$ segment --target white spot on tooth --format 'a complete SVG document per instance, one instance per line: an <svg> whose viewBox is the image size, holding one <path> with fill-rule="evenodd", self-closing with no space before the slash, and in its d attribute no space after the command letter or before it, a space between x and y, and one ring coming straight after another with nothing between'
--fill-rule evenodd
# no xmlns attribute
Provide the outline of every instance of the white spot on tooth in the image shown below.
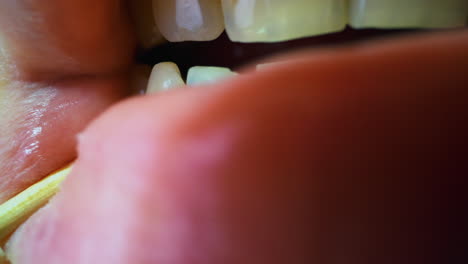
<svg viewBox="0 0 468 264"><path fill-rule="evenodd" d="M178 27L186 29L190 31L196 31L200 29L203 25L204 21L202 13L200 6L199 1L185 0L180 0L176 2L176 20Z"/></svg>

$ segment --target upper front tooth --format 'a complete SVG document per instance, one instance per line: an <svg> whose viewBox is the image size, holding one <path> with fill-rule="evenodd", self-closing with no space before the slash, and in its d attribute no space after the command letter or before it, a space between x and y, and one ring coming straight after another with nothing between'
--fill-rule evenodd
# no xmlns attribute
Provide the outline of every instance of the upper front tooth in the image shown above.
<svg viewBox="0 0 468 264"><path fill-rule="evenodd" d="M223 79L233 76L238 75L227 68L219 67L196 66L189 69L187 76L187 85L209 84L217 81Z"/></svg>
<svg viewBox="0 0 468 264"><path fill-rule="evenodd" d="M269 42L280 41L332 32L340 31L345 28L347 21L347 0L253 0L222 0L225 19L226 30L231 40L242 42Z"/></svg>
<svg viewBox="0 0 468 264"><path fill-rule="evenodd" d="M464 26L466 22L466 15L468 12L468 1L466 0L369 0L350 0L350 24L356 28L370 27L383 28L399 28L403 27L422 28L435 28L458 27Z"/></svg>
<svg viewBox="0 0 468 264"><path fill-rule="evenodd" d="M180 70L177 65L171 62L163 62L154 66L149 79L146 93L153 93L161 91L167 90L178 87L184 86L185 84L181 76Z"/></svg>
<svg viewBox="0 0 468 264"><path fill-rule="evenodd" d="M153 0L154 13L157 24L161 32L166 39L172 42L185 41L207 41L215 39L224 31L224 23L220 0Z"/></svg>

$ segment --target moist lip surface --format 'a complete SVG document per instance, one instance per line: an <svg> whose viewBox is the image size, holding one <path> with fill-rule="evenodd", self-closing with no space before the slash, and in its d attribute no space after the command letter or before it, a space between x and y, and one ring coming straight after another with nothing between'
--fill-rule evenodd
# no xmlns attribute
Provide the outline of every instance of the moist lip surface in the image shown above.
<svg viewBox="0 0 468 264"><path fill-rule="evenodd" d="M3 132L0 140L2 147L0 155L0 203L10 198L17 193L44 177L48 174L73 160L76 156L75 148L76 142L75 135L80 131L96 116L116 101L121 99L126 93L125 83L120 77L115 79L64 81L59 83L43 84L27 84L20 82L12 82L7 86L2 87L2 94L1 103L6 114L0 118Z"/></svg>

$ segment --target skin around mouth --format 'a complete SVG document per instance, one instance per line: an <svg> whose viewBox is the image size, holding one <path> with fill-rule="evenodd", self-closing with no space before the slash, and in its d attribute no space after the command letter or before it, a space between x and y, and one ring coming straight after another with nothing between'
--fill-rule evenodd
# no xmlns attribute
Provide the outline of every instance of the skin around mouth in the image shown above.
<svg viewBox="0 0 468 264"><path fill-rule="evenodd" d="M116 43L125 43L115 51L110 51L103 56L95 54L94 61L93 56L87 55L85 60L70 64L62 62L44 69L38 63L42 60L25 60L18 47L16 52L9 53L5 61L12 62L20 62L17 67L28 70L15 72L5 66L0 69L10 76L5 80L0 79L3 90L1 105L8 110L9 115L2 115L2 124L10 124L3 127L2 135L9 135L2 138L2 144L8 146L10 142L25 142L20 146L13 146L2 153L5 161L0 170L9 172L0 176L0 203L59 167L66 164L76 156L75 149L75 135L80 131L95 117L113 103L127 95L128 77L121 73L126 71L129 66L129 59L124 55L122 61L111 61L114 54L132 54L128 50L132 49L131 33L126 33L116 36L103 29L108 33L109 39L114 39ZM449 68L441 71L465 84L467 80L457 74L457 67L449 67L449 60L454 60L454 56L446 55L446 60L439 58L432 63L439 62ZM47 110L43 113L37 110L43 105L34 105L40 101L48 101ZM290 69L281 68L292 75L282 74L288 78L294 78L293 69L302 72L297 66ZM22 44L31 41L12 34L14 42ZM458 67L464 67L466 53L460 52L458 58L462 58ZM72 57L69 52L77 47L61 47L59 52L64 52ZM101 72L97 74L92 65L102 61L107 62L99 66ZM92 34L84 40L90 40L91 44L85 46L93 50L97 44L92 41ZM20 111L17 104L25 103L25 109L30 106L32 110L25 112ZM94 16L99 17L109 16L108 11L104 14L100 8ZM27 177L17 176L28 170L35 171ZM22 248L23 239L17 239L16 246L12 248ZM442 82L455 85L452 81L439 76ZM257 75L259 79L266 78L267 73ZM13 19L8 24L21 23ZM228 106L230 101L228 96L224 101ZM17 120L27 120L27 126ZM268 72L272 76L280 70ZM348 75L350 83L356 80ZM77 29L69 29L68 32L77 32ZM63 35L62 39L67 39L69 35ZM64 3L64 11L69 6ZM466 42L462 37L459 42ZM65 73L60 69L65 66ZM98 41L105 42L102 37ZM46 51L52 54L56 51ZM419 72L413 72L415 77ZM422 86L427 83L417 83ZM11 18L4 13L4 17ZM95 35L102 35L98 31ZM411 58L409 52L406 57ZM114 122L112 127L117 128ZM7 23L5 18L2 23ZM75 57L81 58L82 54ZM460 96L460 101L465 97ZM102 23L95 21L91 23ZM118 26L122 24L115 22ZM97 165L93 164L95 170Z"/></svg>

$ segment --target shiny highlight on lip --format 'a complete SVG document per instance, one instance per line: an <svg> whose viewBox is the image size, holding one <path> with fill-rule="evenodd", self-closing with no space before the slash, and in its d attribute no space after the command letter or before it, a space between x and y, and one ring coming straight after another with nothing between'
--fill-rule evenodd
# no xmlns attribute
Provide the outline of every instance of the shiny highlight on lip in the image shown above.
<svg viewBox="0 0 468 264"><path fill-rule="evenodd" d="M1 169L9 174L9 178L4 176L0 185L0 189L4 189L17 179L21 179L25 175L35 168L43 158L41 154L43 132L48 123L44 118L53 101L57 98L58 94L57 89L51 87L44 89L40 89L34 84L13 83L11 87L23 87L27 91L25 96L20 92L13 92L13 96L9 101L14 101L23 96L27 98L20 99L17 105L22 107L18 109L24 109L24 113L18 113L14 111L10 113L8 109L12 107L7 104L5 107L8 114L1 120L6 123L14 124L16 133L11 136L9 141L4 138L0 139L2 147L0 153L13 156L12 161L3 163ZM0 194L0 201L9 196L9 192L4 192ZM6 134L8 139L8 129L2 136Z"/></svg>

